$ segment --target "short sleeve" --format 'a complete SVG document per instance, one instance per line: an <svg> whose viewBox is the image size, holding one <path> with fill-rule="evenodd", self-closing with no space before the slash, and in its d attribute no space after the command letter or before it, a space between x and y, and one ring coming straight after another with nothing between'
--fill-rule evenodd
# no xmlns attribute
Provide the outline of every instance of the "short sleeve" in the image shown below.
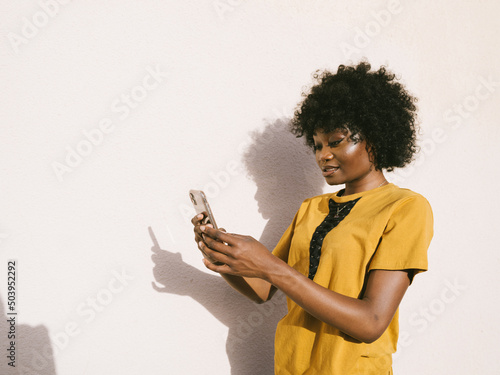
<svg viewBox="0 0 500 375"><path fill-rule="evenodd" d="M428 202L424 197L417 195L406 199L396 207L388 221L377 248L369 264L369 271L374 269L393 270L411 270L410 278L412 279L415 274L426 271L428 267L427 252L429 246L433 235L433 217L432 210Z"/></svg>

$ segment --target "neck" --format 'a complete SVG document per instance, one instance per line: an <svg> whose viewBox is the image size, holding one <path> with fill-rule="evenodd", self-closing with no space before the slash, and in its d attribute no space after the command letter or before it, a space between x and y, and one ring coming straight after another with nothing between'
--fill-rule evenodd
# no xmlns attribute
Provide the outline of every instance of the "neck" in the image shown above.
<svg viewBox="0 0 500 375"><path fill-rule="evenodd" d="M382 172L381 172L367 179L361 181L357 181L347 182L345 185L345 191L344 195L354 194L374 189L388 184L388 182Z"/></svg>

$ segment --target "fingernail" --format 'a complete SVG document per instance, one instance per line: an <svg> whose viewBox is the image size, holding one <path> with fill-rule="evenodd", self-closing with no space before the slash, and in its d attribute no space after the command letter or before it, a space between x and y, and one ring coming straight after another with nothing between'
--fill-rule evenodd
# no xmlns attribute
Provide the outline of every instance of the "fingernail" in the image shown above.
<svg viewBox="0 0 500 375"><path fill-rule="evenodd" d="M201 227L200 225L200 230L203 231L205 230L205 226L203 224Z"/></svg>
<svg viewBox="0 0 500 375"><path fill-rule="evenodd" d="M198 243L199 247L202 247L203 243L204 242L200 241Z"/></svg>

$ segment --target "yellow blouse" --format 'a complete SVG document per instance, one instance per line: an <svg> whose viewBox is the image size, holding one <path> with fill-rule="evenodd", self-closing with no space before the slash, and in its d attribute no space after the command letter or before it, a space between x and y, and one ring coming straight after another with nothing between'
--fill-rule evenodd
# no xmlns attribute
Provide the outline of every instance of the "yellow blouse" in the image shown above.
<svg viewBox="0 0 500 375"><path fill-rule="evenodd" d="M392 183L372 190L340 197L335 194L325 194L305 200L302 204L289 227L272 253L306 276L309 272L309 252L312 235L328 214L329 210L328 201L332 199L339 204L360 198L346 217L324 237L319 264L313 280L326 288L353 298L360 298L369 271L374 269L395 270L411 270L413 275L427 270L427 252L433 233L433 219L431 207L424 197L410 190L400 188ZM278 323L275 341L275 374L331 374L335 375L368 374L392 374L392 355L396 350L399 329L397 312L386 330L379 339L370 344L362 343L313 317L288 298L288 314Z"/></svg>

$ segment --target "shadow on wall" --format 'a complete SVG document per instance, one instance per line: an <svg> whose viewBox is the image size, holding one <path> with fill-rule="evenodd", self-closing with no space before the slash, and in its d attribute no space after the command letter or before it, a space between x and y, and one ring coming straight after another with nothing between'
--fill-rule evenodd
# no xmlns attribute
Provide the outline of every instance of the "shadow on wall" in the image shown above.
<svg viewBox="0 0 500 375"><path fill-rule="evenodd" d="M25 324L19 324L18 320L20 316L6 315L3 302L0 298L0 310L2 314L0 318L0 331L2 334L0 341L1 349L3 354L0 360L0 374L25 375L56 375L53 351L47 328L41 325L33 327ZM15 342L15 367L10 366L8 362L12 363L12 358L10 358L11 341ZM11 323L13 316L16 324L11 327ZM15 338L11 336L14 334Z"/></svg>
<svg viewBox="0 0 500 375"><path fill-rule="evenodd" d="M159 292L189 296L205 307L215 318L228 327L228 335L226 347L232 375L265 375L274 373L274 336L277 323L286 314L286 301L284 295L278 292L272 300L260 305L254 303L233 290L221 277L202 272L183 261L181 254L162 249L156 239L153 230L149 227L149 233L154 245L152 249L154 266L153 273L157 283L153 283L153 288ZM303 139L298 139L288 131L288 121L277 120L262 131L251 133L251 142L242 159L249 174L258 187L255 197L258 203L259 211L268 222L260 238L260 242L270 249L274 248L279 239L290 223L300 204L305 198L321 194L324 182L311 152L304 144Z"/></svg>
<svg viewBox="0 0 500 375"><path fill-rule="evenodd" d="M323 193L325 182L311 150L304 142L303 138L297 139L289 130L289 119L280 119L269 125L262 131L257 131L251 134L252 140L244 155L243 160L249 175L255 183L257 187L255 198L258 203L259 211L264 218L269 220L259 240L270 249L273 249L290 223L303 200Z"/></svg>

